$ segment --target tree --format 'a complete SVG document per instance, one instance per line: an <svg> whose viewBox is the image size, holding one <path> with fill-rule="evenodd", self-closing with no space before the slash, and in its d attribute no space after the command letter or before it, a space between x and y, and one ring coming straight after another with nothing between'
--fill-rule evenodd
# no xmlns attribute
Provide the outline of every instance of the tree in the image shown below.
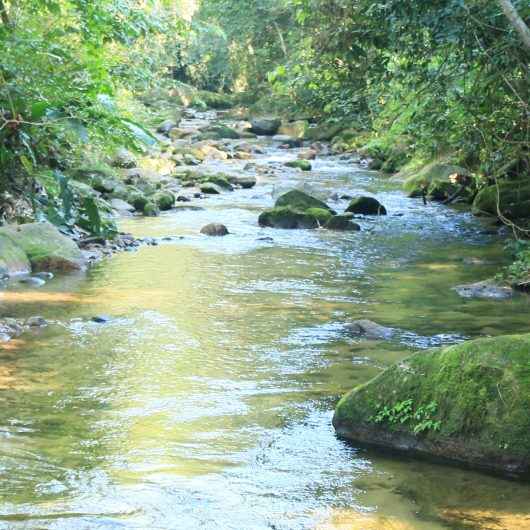
<svg viewBox="0 0 530 530"><path fill-rule="evenodd" d="M508 19L519 35L528 52L530 52L530 30L521 17L510 0L499 0L499 3L504 13Z"/></svg>

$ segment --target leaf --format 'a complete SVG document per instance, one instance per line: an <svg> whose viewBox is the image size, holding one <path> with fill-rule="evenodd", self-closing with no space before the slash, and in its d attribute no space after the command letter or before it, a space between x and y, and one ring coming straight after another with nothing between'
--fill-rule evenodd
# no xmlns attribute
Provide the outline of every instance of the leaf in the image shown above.
<svg viewBox="0 0 530 530"><path fill-rule="evenodd" d="M126 125L135 137L138 140L149 146L152 146L158 143L158 139L154 136L146 129L139 124L126 119L120 120Z"/></svg>
<svg viewBox="0 0 530 530"><path fill-rule="evenodd" d="M41 102L36 102L31 105L31 116L32 120L39 120L43 117L46 116L48 109L48 103L45 101L39 101Z"/></svg>

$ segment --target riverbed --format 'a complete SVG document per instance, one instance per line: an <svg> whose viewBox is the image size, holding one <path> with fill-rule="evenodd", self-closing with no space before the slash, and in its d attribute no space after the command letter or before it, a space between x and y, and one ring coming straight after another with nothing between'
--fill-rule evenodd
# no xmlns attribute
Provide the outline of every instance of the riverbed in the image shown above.
<svg viewBox="0 0 530 530"><path fill-rule="evenodd" d="M0 353L0 529L208 529L261 530L430 529L465 528L494 529L530 528L530 486L466 470L381 454L338 440L330 422L339 396L416 350L480 337L528 331L530 302L524 294L505 301L462 299L453 289L454 285L489 278L504 264L503 240L468 212L405 197L398 182L361 167L354 159L338 155L318 157L310 173L284 168L283 163L296 157L297 150L284 150L270 140L258 141L263 150L246 170L258 177L258 186L192 202L202 210L188 209L189 204L155 218L123 218L120 228L139 237L154 237L159 244L120 254L97 264L88 273L60 276L38 289L14 283L0 294L1 314L19 317L40 314L53 324L9 343ZM389 216L356 220L363 229L358 234L318 230L279 230L259 228L257 218L281 191L300 187L326 200L336 211L344 211L348 200L334 200L333 194L373 193L388 208ZM400 330L390 342L349 337L346 324L361 317ZM212 222L224 222L232 234L222 239L199 235L201 227ZM243 173L247 161L210 162L212 169ZM92 322L90 317L103 314L111 318L105 325Z"/></svg>

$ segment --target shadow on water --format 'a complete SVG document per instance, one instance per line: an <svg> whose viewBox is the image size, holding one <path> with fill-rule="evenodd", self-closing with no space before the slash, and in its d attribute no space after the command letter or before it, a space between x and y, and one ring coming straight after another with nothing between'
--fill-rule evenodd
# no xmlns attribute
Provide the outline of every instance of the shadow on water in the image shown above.
<svg viewBox="0 0 530 530"><path fill-rule="evenodd" d="M178 211L153 219L129 219L122 226L140 236L184 236L178 240L120 255L98 265L85 276L57 278L38 291L13 286L0 294L1 313L20 316L38 313L55 322L49 329L31 334L0 353L0 529L169 529L182 528L346 530L355 529L530 528L529 486L443 466L388 457L348 445L337 439L330 424L333 408L340 395L419 348L461 341L466 338L527 330L529 301L523 296L504 302L462 300L450 288L459 283L489 277L503 261L502 244L469 215L403 198L395 185L346 161L331 158L317 161L312 175L289 172L263 178L259 187L202 201L203 211ZM324 197L333 191L376 191L389 210L388 219L362 220L363 232L351 235L312 231L276 231L257 227L258 212L272 203L273 187L308 183ZM391 342L363 341L346 336L344 323L364 317L401 330ZM226 223L233 235L212 240L198 235L201 226L214 220ZM270 147L259 163L275 164L292 155ZM113 317L105 326L88 321L96 313ZM338 201L333 206L340 211L346 203Z"/></svg>

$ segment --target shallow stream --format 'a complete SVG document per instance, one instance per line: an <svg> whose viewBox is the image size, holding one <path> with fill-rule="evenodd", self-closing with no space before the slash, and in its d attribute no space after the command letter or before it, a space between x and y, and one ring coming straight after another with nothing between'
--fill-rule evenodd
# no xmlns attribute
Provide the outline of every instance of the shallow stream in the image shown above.
<svg viewBox="0 0 530 530"><path fill-rule="evenodd" d="M9 343L0 353L0 530L73 529L219 529L252 530L441 529L448 528L511 529L530 528L530 486L455 468L386 456L337 440L330 422L334 406L341 395L419 348L448 344L474 337L528 331L530 303L525 295L503 302L461 299L451 288L457 284L489 278L504 263L502 241L467 213L405 197L396 183L340 157L318 158L311 174L283 168L281 163L296 156L267 142L266 152L253 162L276 170L273 175L260 174L258 187L195 201L202 211L180 209L155 218L124 219L120 227L138 236L175 237L102 262L85 274L58 277L39 289L15 285L0 293L0 310L3 316L41 315L57 324ZM348 202L330 200L332 193L374 192L389 211L388 217L360 221L363 232L347 234L322 231L286 231L258 228L257 217L278 192L296 185L305 187L342 212ZM402 330L392 342L368 341L348 336L344 324L362 317ZM224 222L232 234L222 239L198 235L201 227L210 222ZM215 169L240 170L246 161L213 162ZM108 314L112 321L104 325L89 322L91 315Z"/></svg>

